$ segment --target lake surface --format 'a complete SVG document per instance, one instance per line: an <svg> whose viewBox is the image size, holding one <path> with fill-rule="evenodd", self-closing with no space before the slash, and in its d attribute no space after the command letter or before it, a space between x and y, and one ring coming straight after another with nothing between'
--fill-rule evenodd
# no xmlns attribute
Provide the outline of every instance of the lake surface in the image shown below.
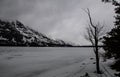
<svg viewBox="0 0 120 77"><path fill-rule="evenodd" d="M70 69L76 71L78 71L74 68L78 68L78 65L83 61L88 58L93 57L94 57L94 52L93 54L92 48L70 48L68 47L64 48L58 47L59 48L51 47L0 47L0 77L67 77L70 73ZM64 74L62 73L65 73L64 76L60 76Z"/></svg>

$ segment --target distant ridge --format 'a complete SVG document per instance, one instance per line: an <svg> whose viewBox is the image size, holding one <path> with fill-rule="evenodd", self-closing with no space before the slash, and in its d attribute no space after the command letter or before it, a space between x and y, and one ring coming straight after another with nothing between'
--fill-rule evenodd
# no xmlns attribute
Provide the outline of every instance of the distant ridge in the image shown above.
<svg viewBox="0 0 120 77"><path fill-rule="evenodd" d="M94 47L96 46L88 45L83 45L79 46L73 46L76 47ZM97 47L106 47L104 45L100 45Z"/></svg>
<svg viewBox="0 0 120 77"><path fill-rule="evenodd" d="M74 46L62 40L54 40L41 33L38 32L31 28L27 26L24 26L21 22L16 20L17 21L0 20L0 46L33 46L37 47L35 46L42 47L70 47Z"/></svg>

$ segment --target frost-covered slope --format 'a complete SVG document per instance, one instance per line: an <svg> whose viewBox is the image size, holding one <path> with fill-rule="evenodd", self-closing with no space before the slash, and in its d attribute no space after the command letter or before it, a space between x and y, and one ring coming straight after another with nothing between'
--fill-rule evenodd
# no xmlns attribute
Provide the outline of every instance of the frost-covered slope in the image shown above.
<svg viewBox="0 0 120 77"><path fill-rule="evenodd" d="M0 20L0 45L5 46L71 46L70 44L66 43L63 41L59 41L48 38L45 34L44 36L43 34L36 31L28 27L23 25L21 22L17 21L8 21Z"/></svg>

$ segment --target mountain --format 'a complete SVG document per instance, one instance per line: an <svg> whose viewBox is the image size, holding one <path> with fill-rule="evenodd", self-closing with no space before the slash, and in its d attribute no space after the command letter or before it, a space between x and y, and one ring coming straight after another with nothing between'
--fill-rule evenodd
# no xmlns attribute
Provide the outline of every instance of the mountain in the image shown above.
<svg viewBox="0 0 120 77"><path fill-rule="evenodd" d="M48 47L54 47L58 46L56 47L72 46L71 44L67 43L62 40L54 40L41 33L38 32L31 28L27 26L25 26L19 21L10 21L0 20L0 46L33 46Z"/></svg>

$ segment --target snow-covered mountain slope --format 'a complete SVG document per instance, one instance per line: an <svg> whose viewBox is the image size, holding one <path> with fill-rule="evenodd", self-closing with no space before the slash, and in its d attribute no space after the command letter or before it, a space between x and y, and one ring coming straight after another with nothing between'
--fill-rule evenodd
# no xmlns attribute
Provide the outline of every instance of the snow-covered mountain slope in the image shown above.
<svg viewBox="0 0 120 77"><path fill-rule="evenodd" d="M64 42L65 41L59 40L60 41L51 39L45 35L34 30L27 26L24 26L21 22L17 21L8 21L0 20L0 45L3 46L73 46L69 44Z"/></svg>

